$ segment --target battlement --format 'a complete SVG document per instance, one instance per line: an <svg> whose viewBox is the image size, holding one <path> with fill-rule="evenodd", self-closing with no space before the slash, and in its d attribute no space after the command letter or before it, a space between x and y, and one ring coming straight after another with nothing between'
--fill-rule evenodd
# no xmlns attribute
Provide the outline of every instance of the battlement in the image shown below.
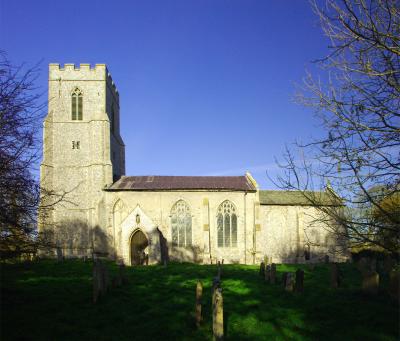
<svg viewBox="0 0 400 341"><path fill-rule="evenodd" d="M87 63L82 63L78 65L71 63L60 64L58 63L49 63L49 81L59 80L70 81L82 80L107 81L113 89L118 96L118 91L114 82L107 68L106 64L96 64L93 66Z"/></svg>

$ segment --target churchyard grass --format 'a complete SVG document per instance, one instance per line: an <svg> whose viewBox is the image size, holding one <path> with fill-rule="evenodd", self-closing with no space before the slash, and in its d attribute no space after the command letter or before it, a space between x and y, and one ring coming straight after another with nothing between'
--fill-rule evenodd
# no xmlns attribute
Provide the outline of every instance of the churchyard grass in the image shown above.
<svg viewBox="0 0 400 341"><path fill-rule="evenodd" d="M126 267L128 283L112 289L94 305L92 298L92 263L75 260L69 260L58 263L49 259L30 263L3 264L1 270L1 340L212 340L211 287L213 278L217 273L217 265L173 264L166 266ZM314 271L304 265L277 265L277 285L267 284L259 274L259 265L223 265L221 277L223 292L225 331L225 339L238 340L397 340L399 336L399 307L382 289L375 295L368 295L361 290L361 275L353 264L341 264L340 268L343 278L340 289L333 289L330 285L329 264L316 265ZM304 293L287 292L279 282L283 272L294 272L299 268L304 269ZM200 328L196 328L195 317L195 293L198 280L203 284L202 310L203 318ZM110 262L108 266L111 276L117 276L118 267ZM384 287L387 283L385 276L380 284Z"/></svg>

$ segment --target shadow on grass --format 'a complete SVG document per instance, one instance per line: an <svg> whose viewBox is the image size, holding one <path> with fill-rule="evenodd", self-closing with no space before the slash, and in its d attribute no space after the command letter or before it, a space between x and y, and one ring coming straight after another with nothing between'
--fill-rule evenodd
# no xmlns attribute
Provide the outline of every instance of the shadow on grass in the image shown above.
<svg viewBox="0 0 400 341"><path fill-rule="evenodd" d="M10 340L208 340L212 339L211 298L211 284L217 270L216 265L169 264L167 268L160 266L126 268L129 283L110 292L97 305L92 304L91 282L92 264L88 262L70 260L62 263L43 261L26 265L25 264L2 265L1 340ZM298 268L305 269L305 290L303 294L286 293L280 285L267 285L258 274L258 266L232 265L223 265L222 280L227 339L238 340L314 340L331 339L396 340L398 336L398 308L382 291L376 296L366 296L360 292L360 275L351 264L341 264L341 270L344 275L343 288L335 290L329 288L329 269L324 265L316 266L314 270L304 265L278 265L278 279L286 271L293 271ZM200 329L195 329L194 320L195 289L198 279L203 282L203 323ZM108 262L111 275L116 275L118 267Z"/></svg>

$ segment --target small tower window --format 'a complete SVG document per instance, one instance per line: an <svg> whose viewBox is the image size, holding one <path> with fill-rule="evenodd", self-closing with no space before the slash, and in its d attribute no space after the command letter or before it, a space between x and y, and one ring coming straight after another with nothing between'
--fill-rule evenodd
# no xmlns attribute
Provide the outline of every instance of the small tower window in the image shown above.
<svg viewBox="0 0 400 341"><path fill-rule="evenodd" d="M83 112L82 114L83 109L83 105L82 101L83 101L82 97L82 93L79 88L75 88L72 94L72 104L71 108L72 116L72 120L82 120L83 116Z"/></svg>

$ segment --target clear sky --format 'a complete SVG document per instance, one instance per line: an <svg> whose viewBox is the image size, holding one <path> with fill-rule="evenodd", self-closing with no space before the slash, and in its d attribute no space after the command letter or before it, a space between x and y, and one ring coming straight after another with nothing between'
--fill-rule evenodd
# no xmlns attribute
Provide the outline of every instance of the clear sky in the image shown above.
<svg viewBox="0 0 400 341"><path fill-rule="evenodd" d="M311 61L325 55L328 44L307 0L245 0L117 1L0 0L0 48L6 51L12 63L26 62L32 64L42 60L42 73L37 83L45 90L47 86L47 63L106 63L120 93L121 131L126 147L126 175L241 175L248 169L263 188L275 188L265 175L266 169L273 175L277 172L273 157L280 157L285 145L297 139L305 140L319 133L318 123L309 109L302 108L293 102L295 83L300 83Z"/></svg>

